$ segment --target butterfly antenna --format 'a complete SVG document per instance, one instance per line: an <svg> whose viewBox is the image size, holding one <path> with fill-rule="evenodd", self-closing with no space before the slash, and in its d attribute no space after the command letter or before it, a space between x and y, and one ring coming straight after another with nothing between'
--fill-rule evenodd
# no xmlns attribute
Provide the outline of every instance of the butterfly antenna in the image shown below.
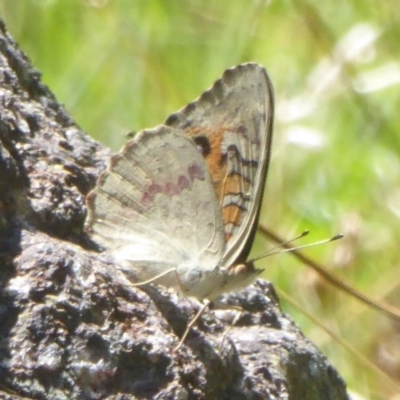
<svg viewBox="0 0 400 400"><path fill-rule="evenodd" d="M338 234L328 239L323 240L312 243L294 247L287 248L276 251L275 250L281 247L285 247L292 242L307 235L310 231L304 231L302 234L295 238L286 242L280 244L252 259L251 262L254 262L266 257L277 254L287 253L312 247L317 246L335 241L343 238L345 236L342 234Z"/></svg>
<svg viewBox="0 0 400 400"><path fill-rule="evenodd" d="M284 247L295 241L304 237L308 235L309 234L309 230L306 230L301 233L301 234L294 238L287 241L281 243L271 248L262 255L264 255L279 248ZM257 258L258 260L258 255Z"/></svg>

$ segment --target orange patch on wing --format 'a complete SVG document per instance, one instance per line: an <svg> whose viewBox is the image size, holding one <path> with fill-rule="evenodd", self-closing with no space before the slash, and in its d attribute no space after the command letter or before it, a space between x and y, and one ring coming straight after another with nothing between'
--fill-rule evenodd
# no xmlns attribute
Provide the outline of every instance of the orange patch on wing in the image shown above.
<svg viewBox="0 0 400 400"><path fill-rule="evenodd" d="M224 194L234 194L241 193L243 189L242 188L242 182L243 182L240 175L237 174L226 177L224 187L224 191L223 189Z"/></svg>
<svg viewBox="0 0 400 400"><path fill-rule="evenodd" d="M237 205L233 204L225 206L222 210L223 219L225 226L229 223L233 224L234 225L239 225L241 217L243 213L243 210L238 207Z"/></svg>
<svg viewBox="0 0 400 400"><path fill-rule="evenodd" d="M203 127L200 126L196 127L190 127L185 130L186 134L194 139L197 136L201 135L206 137L210 145L210 152L204 157L210 173L217 196L221 204L225 192L224 188L227 171L227 163L226 158L224 161L221 151L221 147L224 134L228 131L227 125L215 128Z"/></svg>

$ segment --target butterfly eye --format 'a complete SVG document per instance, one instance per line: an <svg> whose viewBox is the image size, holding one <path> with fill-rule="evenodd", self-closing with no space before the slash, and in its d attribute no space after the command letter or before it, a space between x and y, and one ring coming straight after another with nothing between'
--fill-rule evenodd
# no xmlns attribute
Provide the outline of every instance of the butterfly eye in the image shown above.
<svg viewBox="0 0 400 400"><path fill-rule="evenodd" d="M193 138L197 146L199 151L202 153L203 157L207 157L210 154L211 150L211 146L209 141L206 136L201 135Z"/></svg>

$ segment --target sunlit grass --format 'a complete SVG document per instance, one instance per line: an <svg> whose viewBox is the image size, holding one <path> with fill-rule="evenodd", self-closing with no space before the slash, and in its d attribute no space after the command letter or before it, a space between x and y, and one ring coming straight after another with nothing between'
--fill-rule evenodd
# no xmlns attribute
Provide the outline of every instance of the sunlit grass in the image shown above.
<svg viewBox="0 0 400 400"><path fill-rule="evenodd" d="M229 67L247 61L259 62L267 67L275 87L277 108L272 159L263 206L262 223L289 238L306 229L313 231L307 240L318 240L342 231L347 235L343 241L308 251L310 255L330 267L344 279L375 298L389 297L392 302L398 301L400 216L400 144L398 108L400 75L398 41L400 30L398 4L394 1L347 2L277 1L268 2L237 0L231 2L139 0L96 1L28 0L1 0L0 11L11 33L42 73L44 81L87 133L117 150L126 139L123 134L159 124L171 113L195 98ZM297 301L312 314L371 359L379 360L399 379L400 369L395 348L397 331L386 319L326 285L290 256L284 255L265 260L266 276L283 291L296 294ZM284 300L283 306L340 371L352 390L371 399L388 399L393 393L376 373L370 371ZM270 245L260 236L255 239L254 255L264 250ZM378 349L389 344L390 361Z"/></svg>

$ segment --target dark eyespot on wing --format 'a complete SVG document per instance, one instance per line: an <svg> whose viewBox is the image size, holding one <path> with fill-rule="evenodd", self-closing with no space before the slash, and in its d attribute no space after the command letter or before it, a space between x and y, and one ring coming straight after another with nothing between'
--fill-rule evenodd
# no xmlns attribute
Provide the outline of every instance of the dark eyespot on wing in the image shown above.
<svg viewBox="0 0 400 400"><path fill-rule="evenodd" d="M206 136L202 135L200 135L193 138L195 142L200 150L202 154L205 158L210 154L211 150L211 146L209 141Z"/></svg>

